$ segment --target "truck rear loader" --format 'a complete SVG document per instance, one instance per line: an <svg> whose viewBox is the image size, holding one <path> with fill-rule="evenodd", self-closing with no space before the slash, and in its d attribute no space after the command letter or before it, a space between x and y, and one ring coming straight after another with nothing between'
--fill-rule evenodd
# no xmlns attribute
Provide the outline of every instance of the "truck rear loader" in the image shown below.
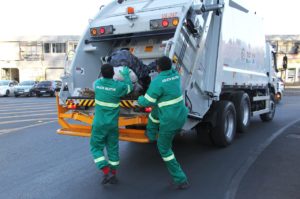
<svg viewBox="0 0 300 199"><path fill-rule="evenodd" d="M154 62L157 58L166 55L173 61L173 66L181 76L181 84L183 99L189 111L188 118L183 128L183 132L189 133L191 129L196 129L197 133L201 135L203 127L207 128L214 143L218 146L225 147L231 144L234 139L236 132L245 132L250 123L251 116L260 116L261 120L265 122L271 121L274 117L276 106L274 97L275 91L274 83L272 79L276 60L271 48L266 42L261 18L257 16L255 12L248 9L238 0L175 0L171 1L157 0L118 0L110 3L101 9L95 18L91 20L87 29L80 40L72 61L68 61L62 81L62 88L57 98L58 120L62 128L56 131L60 134L79 136L90 136L93 118L95 102L92 96L82 94L82 90L93 90L93 83L99 76L101 65L107 62L105 58L117 49L127 49L146 65ZM119 126L120 140L134 142L145 143L150 142L145 135L145 129L151 107L143 108L136 103L137 98L128 96L121 101L120 106Z"/></svg>

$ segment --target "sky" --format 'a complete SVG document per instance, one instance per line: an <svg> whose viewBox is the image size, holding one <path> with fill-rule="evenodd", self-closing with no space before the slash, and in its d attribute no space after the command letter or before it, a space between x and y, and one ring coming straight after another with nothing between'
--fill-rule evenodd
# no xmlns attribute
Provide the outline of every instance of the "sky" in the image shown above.
<svg viewBox="0 0 300 199"><path fill-rule="evenodd" d="M57 0L2 0L0 3L0 37L21 36L58 35L81 35L88 25L88 21L94 17L98 11L101 5L104 5L111 1L111 0ZM300 34L300 26L297 20L298 14L298 10L300 6L300 1L292 0L237 0L249 5L252 10L256 10L258 15L262 17L264 21L265 30L266 34Z"/></svg>

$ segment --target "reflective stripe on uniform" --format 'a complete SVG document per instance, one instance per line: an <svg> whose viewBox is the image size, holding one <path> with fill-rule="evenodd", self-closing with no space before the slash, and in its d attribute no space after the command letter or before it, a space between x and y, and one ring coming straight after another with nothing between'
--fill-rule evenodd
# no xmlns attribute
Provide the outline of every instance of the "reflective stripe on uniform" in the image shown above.
<svg viewBox="0 0 300 199"><path fill-rule="evenodd" d="M159 125L160 121L153 118L150 112L149 116L150 120L154 123L158 123Z"/></svg>
<svg viewBox="0 0 300 199"><path fill-rule="evenodd" d="M162 107L172 105L177 103L183 100L183 96L181 96L177 98L172 100L162 102L158 103L158 107Z"/></svg>
<svg viewBox="0 0 300 199"><path fill-rule="evenodd" d="M154 103L158 100L151 97L147 94L145 94L144 98L145 96L145 100L146 99L150 102Z"/></svg>
<svg viewBox="0 0 300 199"><path fill-rule="evenodd" d="M130 85L127 85L128 87L127 95L128 94L131 92Z"/></svg>
<svg viewBox="0 0 300 199"><path fill-rule="evenodd" d="M103 156L101 157L100 157L96 159L94 159L94 162L97 163L105 160L105 157Z"/></svg>
<svg viewBox="0 0 300 199"><path fill-rule="evenodd" d="M163 160L166 162L170 161L174 159L175 159L175 157L173 153L172 155L171 155L167 157L163 157Z"/></svg>
<svg viewBox="0 0 300 199"><path fill-rule="evenodd" d="M96 104L102 106L108 107L115 108L119 107L119 102L118 104L114 103L110 103L104 102L97 100L95 100Z"/></svg>
<svg viewBox="0 0 300 199"><path fill-rule="evenodd" d="M119 161L108 161L109 164L113 166L115 166L119 165Z"/></svg>

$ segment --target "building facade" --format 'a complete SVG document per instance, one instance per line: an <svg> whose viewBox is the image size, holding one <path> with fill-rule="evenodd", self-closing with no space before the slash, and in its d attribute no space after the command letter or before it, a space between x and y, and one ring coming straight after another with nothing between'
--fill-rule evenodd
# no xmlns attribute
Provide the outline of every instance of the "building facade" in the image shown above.
<svg viewBox="0 0 300 199"><path fill-rule="evenodd" d="M279 76L287 83L300 83L300 48L299 50L300 42L300 35L268 35L267 37L266 35L266 40L271 44L277 53L277 63L279 71ZM283 67L283 57L287 55L288 61L288 65L286 71Z"/></svg>
<svg viewBox="0 0 300 199"><path fill-rule="evenodd" d="M44 80L55 80L60 78L64 71L66 56L76 50L80 36L42 36L40 37L25 37L11 38L3 40L0 40L0 79L15 80L19 81L30 80L35 80L39 81ZM269 35L265 38L273 47L277 53L278 67L279 71L278 75L287 83L300 83L300 35ZM288 66L285 71L282 65L283 56L288 56Z"/></svg>
<svg viewBox="0 0 300 199"><path fill-rule="evenodd" d="M74 52L78 44L79 36L43 36L39 37L22 37L0 40L0 79L23 81L26 80L35 80L39 81L44 80L56 80L60 78L64 71L64 67L67 54L72 51Z"/></svg>

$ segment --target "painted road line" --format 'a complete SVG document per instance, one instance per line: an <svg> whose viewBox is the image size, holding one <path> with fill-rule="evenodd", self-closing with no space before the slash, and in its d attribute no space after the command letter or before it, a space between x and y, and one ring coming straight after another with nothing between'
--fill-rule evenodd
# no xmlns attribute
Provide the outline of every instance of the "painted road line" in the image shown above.
<svg viewBox="0 0 300 199"><path fill-rule="evenodd" d="M53 110L54 107L37 107L33 106L30 108L20 108L16 107L13 109L8 109L10 110L4 109L5 110L0 110L0 114L2 112L14 111L27 110Z"/></svg>
<svg viewBox="0 0 300 199"><path fill-rule="evenodd" d="M56 112L52 112L45 114L46 113L42 114L34 114L22 115L10 116L4 117L0 117L0 119L7 119L12 118L25 117L40 116L51 115L55 115L58 113Z"/></svg>
<svg viewBox="0 0 300 199"><path fill-rule="evenodd" d="M4 106L0 106L1 109L5 108L6 109L14 108L19 107L27 108L34 107L44 107L55 106L56 104L54 103L48 104L40 102L41 103L37 103L30 105L32 104L25 104L27 105L15 103L14 105Z"/></svg>
<svg viewBox="0 0 300 199"><path fill-rule="evenodd" d="M5 124L10 124L24 122L36 121L40 122L38 121L51 120L57 120L57 118L35 118L37 119L32 119L20 120L8 121L0 122L0 125Z"/></svg>
<svg viewBox="0 0 300 199"><path fill-rule="evenodd" d="M36 104L38 102L42 102L46 104L54 104L56 103L55 99L54 101L48 101L38 100L27 102L22 101L22 99L18 100L20 99L16 100L15 100L8 102L10 103L3 102L2 103L0 99L1 105L1 106L4 105L13 105L17 103L21 104L25 104L29 105L32 104Z"/></svg>
<svg viewBox="0 0 300 199"><path fill-rule="evenodd" d="M54 111L52 110L34 110L30 111L26 111L20 112L22 111L12 112L8 111L4 113L0 113L1 116L4 115L18 114L19 116L19 114L34 113L50 112L50 113Z"/></svg>
<svg viewBox="0 0 300 199"><path fill-rule="evenodd" d="M46 122L35 124L22 127L9 129L0 130L0 135L2 135L11 133L19 131L25 129L29 128L43 125L55 122L57 121L48 121L50 122Z"/></svg>

